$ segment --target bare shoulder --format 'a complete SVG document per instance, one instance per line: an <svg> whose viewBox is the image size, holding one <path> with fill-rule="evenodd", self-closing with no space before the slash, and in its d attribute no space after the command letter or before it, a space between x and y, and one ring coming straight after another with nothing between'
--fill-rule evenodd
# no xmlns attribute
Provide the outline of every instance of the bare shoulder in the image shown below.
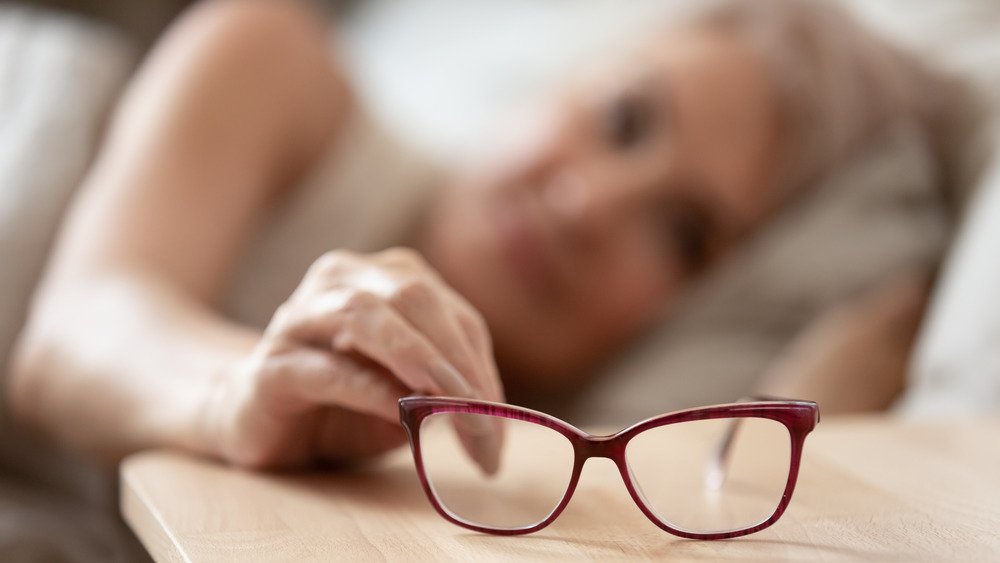
<svg viewBox="0 0 1000 563"><path fill-rule="evenodd" d="M185 41L176 41L203 55L208 54L235 64L237 69L275 72L280 69L289 77L333 78L335 83L341 77L340 67L330 48L330 26L322 12L305 0L202 0L184 13L168 31L165 41L169 42L177 36L184 36ZM319 71L328 71L324 77Z"/></svg>
<svg viewBox="0 0 1000 563"><path fill-rule="evenodd" d="M185 121L194 120L206 127L221 125L230 129L256 125L255 130L299 155L296 160L307 160L315 156L335 132L344 115L354 104L352 93L332 45L330 25L319 11L303 0L209 0L198 3L183 14L167 32L146 62L127 103L147 104L161 102L161 107L183 106Z"/></svg>
<svg viewBox="0 0 1000 563"><path fill-rule="evenodd" d="M169 31L167 35L184 35L193 50L210 49L220 57L232 57L229 62L242 63L266 70L274 63L289 73L304 72L313 73L320 70L338 70L335 59L329 51L329 25L321 12L308 2L297 0L202 0L184 13Z"/></svg>

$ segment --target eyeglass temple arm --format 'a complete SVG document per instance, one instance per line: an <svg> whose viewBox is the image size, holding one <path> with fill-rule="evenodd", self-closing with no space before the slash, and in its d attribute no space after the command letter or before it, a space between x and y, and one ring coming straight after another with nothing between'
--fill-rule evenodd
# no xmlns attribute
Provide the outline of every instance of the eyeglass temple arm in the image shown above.
<svg viewBox="0 0 1000 563"><path fill-rule="evenodd" d="M712 490L720 490L726 481L729 455L738 430L742 422L742 418L732 418L725 432L716 447L714 454L707 461L705 478L706 486ZM783 401L789 399L766 395L752 395L739 398L736 402L759 401Z"/></svg>

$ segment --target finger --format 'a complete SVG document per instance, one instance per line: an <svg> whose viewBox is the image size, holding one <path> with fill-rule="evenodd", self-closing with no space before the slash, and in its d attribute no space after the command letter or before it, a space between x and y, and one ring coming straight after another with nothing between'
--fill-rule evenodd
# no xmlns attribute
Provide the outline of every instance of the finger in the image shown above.
<svg viewBox="0 0 1000 563"><path fill-rule="evenodd" d="M481 315L474 310L459 316L459 321L470 344L479 356L480 364L487 375L485 384L490 386L490 395L495 402L506 402L505 395L493 352L492 340L486 324ZM500 455L505 436L505 425L502 419L496 418L492 430L485 433L471 429L462 430L456 425L456 430L467 452L476 460L487 475L494 475L500 468Z"/></svg>
<svg viewBox="0 0 1000 563"><path fill-rule="evenodd" d="M290 390L295 401L301 404L339 406L353 411L374 416L393 424L399 424L398 398L408 394L409 390L382 367L364 359L313 348L301 347L272 359L272 369L281 374L279 378L271 378L274 384L282 386L273 396L287 395Z"/></svg>
<svg viewBox="0 0 1000 563"><path fill-rule="evenodd" d="M419 283L405 286L395 293L392 301L394 309L421 334L450 362L457 367L476 388L481 396L496 401L503 400L496 371L489 371L493 362L491 357L487 364L471 345L473 335L481 339L480 344L486 344L485 351L492 353L487 340L483 342L483 331L471 325L467 332L460 323L459 318L468 318L471 324L473 317L466 314L462 304L455 301L445 293L436 293L434 288ZM488 476L494 474L499 468L501 447L503 442L503 426L501 420L475 415L454 415L452 419L454 428L464 449Z"/></svg>
<svg viewBox="0 0 1000 563"><path fill-rule="evenodd" d="M428 339L431 344L478 392L479 396L494 401L500 399L492 380L494 376L482 361L482 357L473 347L471 339L459 322L459 316L465 313L460 307L443 289L422 281L416 281L402 286L391 295L390 302L403 318L421 334Z"/></svg>
<svg viewBox="0 0 1000 563"><path fill-rule="evenodd" d="M445 286L445 295L451 303L456 312L455 319L480 368L479 372L480 376L479 384L485 397L497 402L505 402L505 395L493 351L492 340L487 324L482 315L463 298L453 290Z"/></svg>
<svg viewBox="0 0 1000 563"><path fill-rule="evenodd" d="M280 330L287 338L329 347L335 351L357 353L383 366L412 391L439 395L443 394L461 397L477 397L475 391L429 342L378 296L368 293L351 290L329 292L308 302L287 308L279 322Z"/></svg>
<svg viewBox="0 0 1000 563"><path fill-rule="evenodd" d="M374 255L367 261L350 252L340 251L329 252L316 260L291 299L292 305L309 304L319 296L350 287L363 287L391 302L418 331L424 334L449 362L478 390L481 397L496 401L503 401L503 395L490 345L488 331L475 329L477 324L485 328L485 323L465 322L480 316L465 300L451 289L417 252L397 247ZM353 279L354 283L343 285L344 279ZM370 262L377 264L378 268L373 268ZM327 345L321 341L313 344Z"/></svg>
<svg viewBox="0 0 1000 563"><path fill-rule="evenodd" d="M290 337L314 341L325 335L336 352L360 354L384 367L406 386L414 391L437 395L446 395L469 398L480 398L475 390L431 343L380 297L368 293L356 292L331 292L312 301L310 305L289 309L281 320L282 328ZM488 474L495 471L501 440L498 429L484 420L458 429L469 454Z"/></svg>
<svg viewBox="0 0 1000 563"><path fill-rule="evenodd" d="M498 417L490 417L474 414L455 413L450 417L453 427L464 449L469 456L483 471L487 475L493 475L498 471L500 463L500 455L504 438L504 420Z"/></svg>
<svg viewBox="0 0 1000 563"><path fill-rule="evenodd" d="M491 337L485 322L478 313L459 314L458 321L472 348L476 353L483 372L486 374L485 381L481 384L489 389L487 395L495 402L506 402L505 394L493 350Z"/></svg>
<svg viewBox="0 0 1000 563"><path fill-rule="evenodd" d="M336 408L329 408L321 411L315 441L316 455L322 459L337 462L370 458L406 443L406 433L398 422L391 424L380 419L375 419L352 411Z"/></svg>
<svg viewBox="0 0 1000 563"><path fill-rule="evenodd" d="M394 309L380 301L366 317L368 322L358 324L360 330L345 338L351 332L343 332L335 341L335 347L357 351L382 364L402 379L402 374L410 370L424 370L436 386L430 392L477 399L476 392L427 340ZM498 470L503 437L501 427L483 416L471 416L455 419L455 429L465 450L473 461L488 475L493 475ZM392 353L392 343L396 343L398 353Z"/></svg>
<svg viewBox="0 0 1000 563"><path fill-rule="evenodd" d="M408 280L387 293L391 303L399 310L408 321L429 338L442 353L479 391L483 398L499 402L505 399L493 356L490 335L480 315L466 300L445 283L438 273L417 253L411 250L396 248L376 254L376 259L384 268L396 272L395 279Z"/></svg>

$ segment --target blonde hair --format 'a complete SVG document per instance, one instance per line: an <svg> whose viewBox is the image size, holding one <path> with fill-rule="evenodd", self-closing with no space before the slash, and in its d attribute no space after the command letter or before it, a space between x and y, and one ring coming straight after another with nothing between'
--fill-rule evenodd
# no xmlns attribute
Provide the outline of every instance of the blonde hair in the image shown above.
<svg viewBox="0 0 1000 563"><path fill-rule="evenodd" d="M950 100L959 94L958 83L876 34L841 7L825 0L708 0L699 2L678 21L680 25L693 26L737 36L748 43L769 68L774 80L782 129L782 166L775 181L786 194L796 192L827 174L876 131L895 121L912 119L926 130L932 143L940 139Z"/></svg>

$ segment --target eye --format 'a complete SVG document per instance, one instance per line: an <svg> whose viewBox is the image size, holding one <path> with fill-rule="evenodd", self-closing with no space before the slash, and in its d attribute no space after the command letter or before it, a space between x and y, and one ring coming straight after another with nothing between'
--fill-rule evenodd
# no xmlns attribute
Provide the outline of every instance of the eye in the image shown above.
<svg viewBox="0 0 1000 563"><path fill-rule="evenodd" d="M633 92L625 92L612 99L604 109L604 124L606 137L612 146L622 149L629 149L641 143L649 134L652 123L652 109L648 101Z"/></svg>

